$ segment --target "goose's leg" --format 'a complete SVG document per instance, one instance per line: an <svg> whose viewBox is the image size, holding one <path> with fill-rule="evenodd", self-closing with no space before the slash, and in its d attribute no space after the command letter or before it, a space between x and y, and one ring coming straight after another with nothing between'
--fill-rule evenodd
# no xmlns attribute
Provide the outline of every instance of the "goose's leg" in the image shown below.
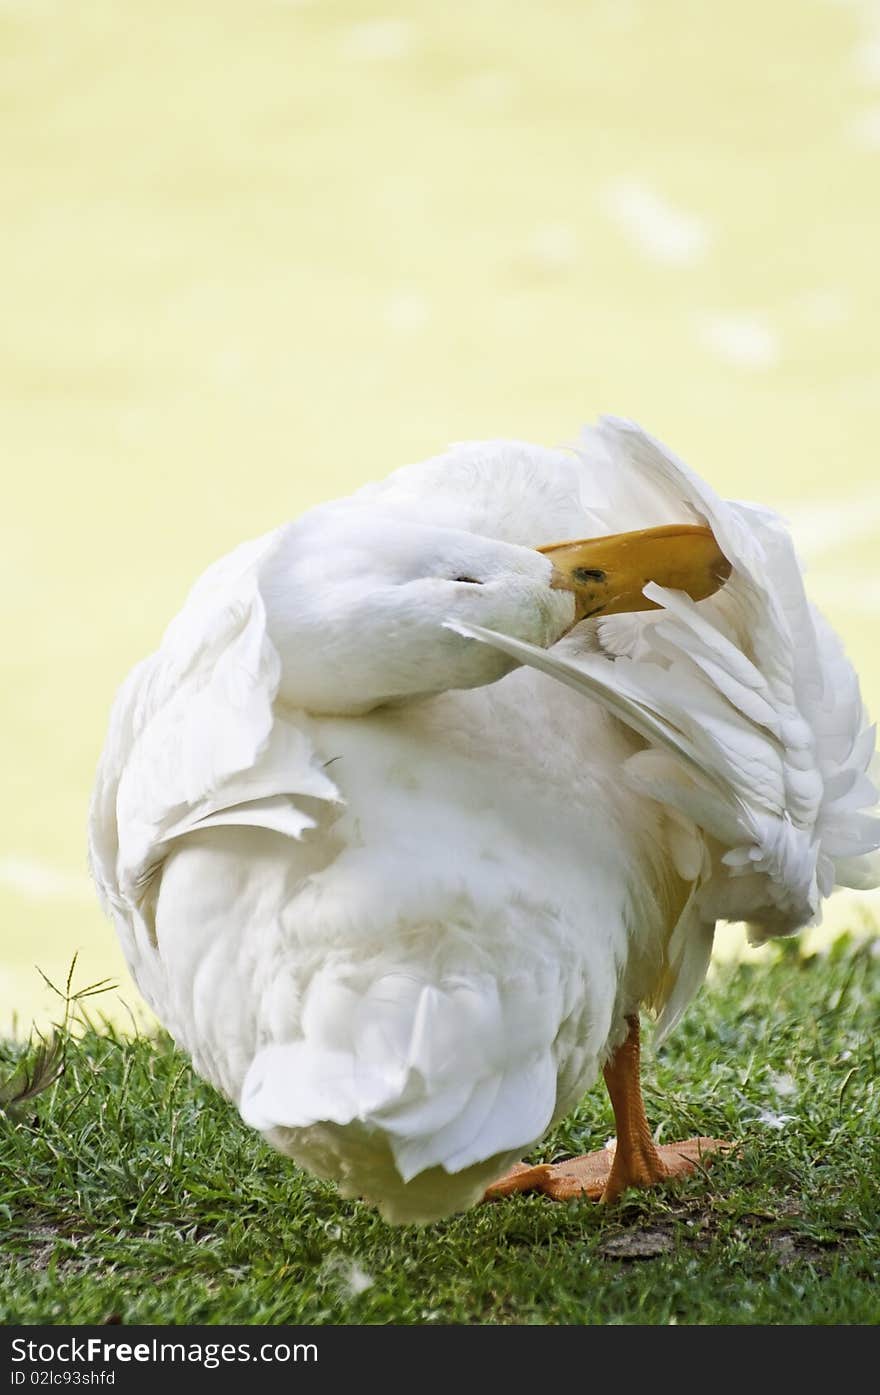
<svg viewBox="0 0 880 1395"><path fill-rule="evenodd" d="M638 1016L629 1017L629 1035L605 1068L604 1077L614 1112L616 1128L616 1146L556 1164L542 1164L532 1167L520 1163L486 1191L489 1199L524 1191L539 1190L553 1198L562 1200L585 1196L607 1203L615 1201L627 1188L652 1186L667 1179L692 1173L699 1162L715 1151L726 1149L729 1145L718 1140L704 1137L658 1146L654 1143L645 1113L640 1086L640 1038Z"/></svg>

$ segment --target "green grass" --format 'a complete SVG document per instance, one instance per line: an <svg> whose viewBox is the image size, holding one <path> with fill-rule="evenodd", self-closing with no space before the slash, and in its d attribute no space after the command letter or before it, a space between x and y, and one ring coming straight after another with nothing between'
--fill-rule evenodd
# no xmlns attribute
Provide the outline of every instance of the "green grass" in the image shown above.
<svg viewBox="0 0 880 1395"><path fill-rule="evenodd" d="M166 1038L127 1040L105 1027L67 1041L65 1072L55 1084L0 1119L0 1320L6 1323L430 1323L876 1323L880 1318L877 1264L880 1253L880 1085L876 1084L880 962L874 946L843 940L826 955L803 959L792 949L772 963L726 967L706 989L659 1057L646 1056L645 1091L649 1115L667 1139L699 1132L741 1140L737 1154L665 1192L633 1193L615 1209L528 1196L488 1205L433 1227L393 1229L365 1206L340 1201L332 1187L304 1176L243 1126L233 1110L194 1076ZM610 1132L610 1112L600 1086L548 1141L540 1157L599 1146ZM7 1078L22 1049L4 1048L0 1078Z"/></svg>

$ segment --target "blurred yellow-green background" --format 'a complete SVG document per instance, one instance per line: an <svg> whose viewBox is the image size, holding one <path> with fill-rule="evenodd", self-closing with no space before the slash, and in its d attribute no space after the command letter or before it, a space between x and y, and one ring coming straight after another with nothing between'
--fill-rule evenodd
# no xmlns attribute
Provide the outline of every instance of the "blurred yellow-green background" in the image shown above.
<svg viewBox="0 0 880 1395"><path fill-rule="evenodd" d="M0 164L4 210L0 227L0 434L5 459L2 519L5 681L0 910L6 946L0 978L0 1034L49 1010L34 964L58 979L79 948L78 982L113 973L137 1001L86 878L84 825L90 784L113 692L131 665L152 648L199 570L238 540L456 439L500 434L559 444L601 410L637 417L727 494L782 505L804 547L812 589L844 634L875 712L880 706L878 276L880 217L880 5L869 0L587 0L346 3L342 0L3 0L0 4Z"/></svg>

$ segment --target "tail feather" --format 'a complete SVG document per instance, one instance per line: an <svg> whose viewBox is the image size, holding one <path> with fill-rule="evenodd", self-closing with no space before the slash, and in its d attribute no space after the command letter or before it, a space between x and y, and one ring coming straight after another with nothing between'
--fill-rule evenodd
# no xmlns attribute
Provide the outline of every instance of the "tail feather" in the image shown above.
<svg viewBox="0 0 880 1395"><path fill-rule="evenodd" d="M257 1053L244 1081L240 1106L245 1121L264 1132L277 1128L302 1129L326 1123L365 1125L387 1138L400 1176L405 1182L436 1165L453 1174L507 1151L525 1150L544 1134L555 1110L557 1073L554 1046L562 1015L562 990L557 974L542 984L526 974L503 981L485 974L427 982L423 973L379 973L369 984L352 978L351 969L323 968L310 985L298 1040L266 1046Z"/></svg>

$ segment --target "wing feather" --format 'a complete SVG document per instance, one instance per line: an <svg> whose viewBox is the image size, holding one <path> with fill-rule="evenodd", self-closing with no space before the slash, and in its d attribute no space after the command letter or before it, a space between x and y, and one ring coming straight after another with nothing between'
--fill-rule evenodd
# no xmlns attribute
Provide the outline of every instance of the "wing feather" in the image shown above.
<svg viewBox="0 0 880 1395"><path fill-rule="evenodd" d="M212 567L197 582L183 608L167 630L159 650L132 673L117 697L97 776L90 814L90 860L101 898L115 920L134 967L153 939L154 884L172 842L196 831L228 825L257 825L296 839L315 822L297 800L338 801L338 790L317 762L305 721L288 720L274 707L282 666L268 630L260 583L262 570L283 540L284 528L240 547Z"/></svg>
<svg viewBox="0 0 880 1395"><path fill-rule="evenodd" d="M855 674L834 631L807 599L794 546L781 518L753 505L724 501L669 451L631 423L606 418L583 439L584 500L615 529L697 520L711 526L734 571L718 595L698 604L685 595L649 583L644 593L664 608L658 612L607 618L596 623L600 653L563 641L548 652L473 625L456 628L565 683L608 710L641 737L648 748L628 760L625 775L634 786L675 813L678 845L683 827L698 829L707 853L695 880L695 893L672 935L664 1022L677 1017L707 964L706 929L717 919L747 920L754 942L790 933L820 918L821 901L837 885L872 887L880 882L878 790L870 771L876 732L867 722ZM689 936L695 943L689 958L681 948ZM690 850L685 861L694 870L700 860Z"/></svg>

